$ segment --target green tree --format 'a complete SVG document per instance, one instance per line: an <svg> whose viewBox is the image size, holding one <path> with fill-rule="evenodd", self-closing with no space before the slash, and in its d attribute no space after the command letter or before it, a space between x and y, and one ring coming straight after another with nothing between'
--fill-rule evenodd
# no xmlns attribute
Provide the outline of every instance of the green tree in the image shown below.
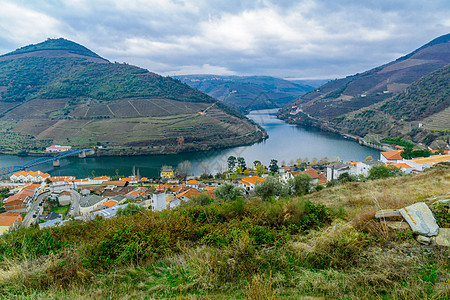
<svg viewBox="0 0 450 300"><path fill-rule="evenodd" d="M257 166L262 164L259 160L255 160L253 163L253 164L255 168L255 170Z"/></svg>
<svg viewBox="0 0 450 300"><path fill-rule="evenodd" d="M400 176L403 172L398 168L394 166L376 165L378 166L374 166L369 170L369 174L368 179L374 180L384 178L396 176Z"/></svg>
<svg viewBox="0 0 450 300"><path fill-rule="evenodd" d="M244 191L242 188L238 187L231 183L226 182L215 189L214 191L216 198L225 201L233 201L235 200L239 197L243 195Z"/></svg>
<svg viewBox="0 0 450 300"><path fill-rule="evenodd" d="M293 178L288 181L288 185L291 193L295 194L296 195L304 195L308 193L312 188L312 180L313 180L308 174L304 173L300 173Z"/></svg>
<svg viewBox="0 0 450 300"><path fill-rule="evenodd" d="M144 207L143 207L139 205L129 203L125 208L119 208L117 211L117 216L128 216L144 211Z"/></svg>
<svg viewBox="0 0 450 300"><path fill-rule="evenodd" d="M47 184L51 184L52 182L50 178L46 178L45 183Z"/></svg>
<svg viewBox="0 0 450 300"><path fill-rule="evenodd" d="M269 171L273 174L277 173L279 168L278 163L278 161L274 159L272 159L269 165Z"/></svg>
<svg viewBox="0 0 450 300"><path fill-rule="evenodd" d="M242 157L238 157L237 160L238 165L242 170L246 170L247 169L245 159Z"/></svg>
<svg viewBox="0 0 450 300"><path fill-rule="evenodd" d="M266 174L267 172L267 170L265 166L260 163L257 165L256 166L256 171L258 175Z"/></svg>
<svg viewBox="0 0 450 300"><path fill-rule="evenodd" d="M273 177L269 176L267 179L260 183L256 184L255 189L255 194L260 197L264 201L266 201L273 197L278 196L286 196L284 195L289 193L288 192L285 188L284 190L283 184Z"/></svg>
<svg viewBox="0 0 450 300"><path fill-rule="evenodd" d="M228 166L228 170L233 171L235 168L237 161L236 157L232 156L229 156L227 160Z"/></svg>
<svg viewBox="0 0 450 300"><path fill-rule="evenodd" d="M200 205L202 206L211 204L214 201L208 195L204 193L200 193L200 194L191 198L191 202L195 204Z"/></svg>

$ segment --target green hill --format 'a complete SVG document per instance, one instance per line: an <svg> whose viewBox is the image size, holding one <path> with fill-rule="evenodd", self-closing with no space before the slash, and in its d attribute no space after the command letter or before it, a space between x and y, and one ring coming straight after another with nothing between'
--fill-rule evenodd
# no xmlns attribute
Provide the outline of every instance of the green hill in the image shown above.
<svg viewBox="0 0 450 300"><path fill-rule="evenodd" d="M280 113L279 117L293 123L307 124L358 135L363 137L368 134L382 134L388 136L395 136L408 135L414 127L419 127L418 122L414 124L407 123L413 121L423 121L421 126L427 122L425 119L445 111L449 105L448 82L448 65L450 61L450 33L436 39L414 51L392 62L365 72L332 81L297 99L286 105ZM417 135L416 142L421 140L431 132L421 132L427 127L421 127L420 134L415 133L411 135ZM450 129L448 122L440 122L440 125L434 126L433 129L446 130Z"/></svg>
<svg viewBox="0 0 450 300"><path fill-rule="evenodd" d="M262 129L231 108L173 78L161 76L138 67L126 64L111 63L84 47L73 42L63 39L49 40L42 43L24 47L0 57L0 122L2 130L0 136L0 152L13 152L24 146L28 150L38 151L52 143L70 144L75 147L85 147L100 144L104 146L106 154L172 153L182 151L204 150L237 145L259 141L266 134ZM27 137L28 143L17 142L23 140L23 136ZM13 132L17 138L10 138Z"/></svg>
<svg viewBox="0 0 450 300"><path fill-rule="evenodd" d="M219 100L232 107L244 112L257 109L277 108L314 89L313 87L304 83L296 83L278 78L266 76L230 76L208 75L184 75L175 77L179 79L190 86L199 90Z"/></svg>

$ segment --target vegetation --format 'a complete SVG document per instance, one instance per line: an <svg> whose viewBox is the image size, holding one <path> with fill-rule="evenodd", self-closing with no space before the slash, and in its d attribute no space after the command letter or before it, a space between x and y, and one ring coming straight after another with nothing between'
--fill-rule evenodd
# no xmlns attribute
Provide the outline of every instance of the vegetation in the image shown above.
<svg viewBox="0 0 450 300"><path fill-rule="evenodd" d="M43 229L31 228L7 234L0 239L0 293L3 298L81 298L88 299L135 298L174 298L219 299L242 298L254 299L318 297L328 299L404 299L406 294L408 299L447 299L450 295L448 250L434 247L421 248L408 232L391 229L372 217L375 209L396 208L450 192L450 173L444 164L421 174L362 182L350 182L307 195L308 199L296 197L265 201L255 198L247 200L217 201L204 205L192 204L161 212L144 211L130 215L106 220L99 218L86 223L74 221L65 226Z"/></svg>
<svg viewBox="0 0 450 300"><path fill-rule="evenodd" d="M231 183L227 182L226 182L214 189L214 192L217 199L224 201L234 201L238 199L239 197L243 196L244 191L243 189L238 187Z"/></svg>
<svg viewBox="0 0 450 300"><path fill-rule="evenodd" d="M373 180L391 177L400 176L403 172L398 168L394 166L390 165L387 166L382 164L381 165L377 165L372 167L369 171L369 174L368 179Z"/></svg>
<svg viewBox="0 0 450 300"><path fill-rule="evenodd" d="M405 147L409 147L413 148L415 146L414 143L411 142L407 140L405 140L401 138L383 138L380 142L390 144L397 145Z"/></svg>
<svg viewBox="0 0 450 300"><path fill-rule="evenodd" d="M138 67L126 64L111 63L101 58L81 45L61 39L57 39L22 48L0 59L0 124L0 152L16 153L21 150L19 145L28 152L42 152L43 148L54 143L67 144L76 147L91 147L100 143L103 147L104 154L117 155L123 154L174 153L185 151L208 150L255 142L262 139L265 134L261 128L255 129L255 123L233 109L173 78L160 76ZM54 50L58 50L58 55L52 55Z"/></svg>

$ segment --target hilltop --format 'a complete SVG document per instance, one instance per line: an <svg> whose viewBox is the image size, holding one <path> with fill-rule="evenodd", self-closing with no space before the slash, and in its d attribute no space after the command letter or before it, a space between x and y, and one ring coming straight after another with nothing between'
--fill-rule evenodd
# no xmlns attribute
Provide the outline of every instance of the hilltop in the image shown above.
<svg viewBox="0 0 450 300"><path fill-rule="evenodd" d="M279 108L300 96L314 89L315 88L300 81L295 83L287 80L266 76L230 76L208 75L185 75L174 77L178 79L192 87L197 89L221 101L230 106L243 112L259 109Z"/></svg>
<svg viewBox="0 0 450 300"><path fill-rule="evenodd" d="M332 128L342 132L355 134L363 137L368 134L407 135L414 127L418 128L418 123L403 126L411 130L395 127L398 121L423 121L421 126L431 124L430 120L435 118L444 119L439 114L446 115L445 111L450 105L448 90L448 65L450 61L450 33L437 38L414 51L394 61L362 73L331 81L286 105L278 116L293 123L308 124L325 128ZM447 121L421 128L421 130L446 130L450 129ZM429 132L420 136L427 136Z"/></svg>
<svg viewBox="0 0 450 300"><path fill-rule="evenodd" d="M31 151L39 151L44 147L54 143L71 145L77 147L103 146L103 154L113 155L124 154L170 153L213 149L251 143L261 140L266 134L264 130L233 109L173 78L161 76L138 67L127 64L112 63L83 46L64 39L49 39L41 43L23 47L0 57L0 122L2 130L0 137L0 152L14 152L21 148Z"/></svg>

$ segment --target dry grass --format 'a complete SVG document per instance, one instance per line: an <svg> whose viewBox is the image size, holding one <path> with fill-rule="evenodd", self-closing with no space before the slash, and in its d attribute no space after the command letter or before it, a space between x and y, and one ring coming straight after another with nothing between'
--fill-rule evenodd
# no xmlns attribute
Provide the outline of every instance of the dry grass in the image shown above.
<svg viewBox="0 0 450 300"><path fill-rule="evenodd" d="M390 208L400 208L421 201L426 201L426 199L450 192L450 170L445 168L430 170L418 175L410 175L358 183L349 183L323 190L308 196L311 201L322 203L330 207L338 208L344 207L349 218L351 219L371 211Z"/></svg>

